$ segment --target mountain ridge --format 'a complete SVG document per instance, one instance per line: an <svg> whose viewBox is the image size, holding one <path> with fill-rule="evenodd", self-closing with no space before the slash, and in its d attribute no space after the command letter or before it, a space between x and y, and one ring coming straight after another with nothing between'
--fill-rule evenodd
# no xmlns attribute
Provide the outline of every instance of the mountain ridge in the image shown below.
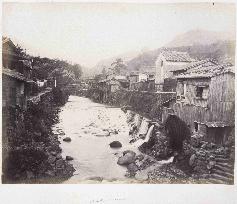
<svg viewBox="0 0 237 204"><path fill-rule="evenodd" d="M178 35L164 46L153 50L145 51L134 51L126 53L100 61L91 70L94 74L98 74L102 71L103 67L109 67L113 61L117 58L121 58L127 65L128 72L136 70L137 71L143 69L143 67L151 67L155 65L155 61L163 48L166 48L170 50L183 51L188 52L192 58L199 60L207 58L214 58L220 61L230 58L232 63L234 63L235 55L235 33L227 32L220 32L197 29L195 30L191 30L184 33Z"/></svg>

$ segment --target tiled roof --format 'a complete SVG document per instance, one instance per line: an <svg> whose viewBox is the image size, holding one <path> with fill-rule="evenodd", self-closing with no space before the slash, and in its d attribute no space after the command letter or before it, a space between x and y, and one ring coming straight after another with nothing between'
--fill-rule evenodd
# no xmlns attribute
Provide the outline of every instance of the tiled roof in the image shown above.
<svg viewBox="0 0 237 204"><path fill-rule="evenodd" d="M163 56L167 61L178 62L190 62L194 61L189 55L187 52L183 52L171 51L162 51L162 53L161 53Z"/></svg>
<svg viewBox="0 0 237 204"><path fill-rule="evenodd" d="M7 69L8 68L3 68L2 71L2 73L13 78L17 79L21 81L25 81L26 83L27 80L25 76L24 78L24 75L20 73L13 70Z"/></svg>
<svg viewBox="0 0 237 204"><path fill-rule="evenodd" d="M3 44L9 41L10 39L6 37L3 36L2 38L2 42Z"/></svg>
<svg viewBox="0 0 237 204"><path fill-rule="evenodd" d="M229 123L221 121L214 121L210 122L207 122L204 124L208 127L224 127L233 126L233 124L231 123Z"/></svg>
<svg viewBox="0 0 237 204"><path fill-rule="evenodd" d="M203 66L207 67L208 66L216 65L219 64L215 61L217 60L211 59L204 59L206 60L201 60L196 62L192 62L190 65L186 66L185 66L177 71L186 71L190 69L203 67ZM174 70L174 72L176 71L178 70Z"/></svg>
<svg viewBox="0 0 237 204"><path fill-rule="evenodd" d="M228 72L235 73L234 67L233 65L229 63L223 64L217 64L217 62L209 60L205 60L198 62L186 68L186 72L183 73L175 77L178 78L210 78Z"/></svg>
<svg viewBox="0 0 237 204"><path fill-rule="evenodd" d="M16 47L14 43L12 42L10 38L4 37L2 37L2 44L8 43L15 48Z"/></svg>

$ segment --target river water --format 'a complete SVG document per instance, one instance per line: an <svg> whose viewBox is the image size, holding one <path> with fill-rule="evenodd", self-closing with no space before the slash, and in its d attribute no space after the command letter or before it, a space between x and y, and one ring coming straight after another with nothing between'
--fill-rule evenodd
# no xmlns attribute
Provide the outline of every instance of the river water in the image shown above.
<svg viewBox="0 0 237 204"><path fill-rule="evenodd" d="M137 145L129 143L129 126L127 122L127 116L121 109L93 102L90 99L76 96L70 96L68 102L61 109L59 116L59 123L53 127L53 131L59 135L59 139L61 143L62 153L63 158L70 156L74 158L71 162L76 170L71 178L66 182L71 183L76 183L87 180L94 180L102 178L104 180L111 181L118 180L120 181L125 180L126 167L121 166L117 164L118 157L126 150L132 150L138 153ZM122 142L122 148L116 149L110 148L109 144L116 140ZM72 141L70 142L61 141L66 137L70 137Z"/></svg>

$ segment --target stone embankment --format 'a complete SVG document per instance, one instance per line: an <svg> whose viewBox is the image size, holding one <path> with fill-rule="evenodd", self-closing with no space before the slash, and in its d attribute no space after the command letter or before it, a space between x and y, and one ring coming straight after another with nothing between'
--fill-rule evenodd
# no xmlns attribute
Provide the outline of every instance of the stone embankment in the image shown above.
<svg viewBox="0 0 237 204"><path fill-rule="evenodd" d="M172 147L173 142L168 136L163 124L160 122L162 119L162 109L164 104L175 97L175 93L168 92L164 93L155 93L121 90L104 97L103 93L91 90L87 96L98 102L105 103L112 105L120 106L125 112L130 111L128 118L128 122L131 128L129 134L131 138L131 143L135 143L139 140L143 140L150 126L154 124L154 129L147 142L142 142L138 147L142 153L149 156L149 162L144 162L146 168L156 161L166 160L173 156L174 158L172 162L168 162L148 172L148 177L147 182L152 183L220 183L231 184L233 183L234 161L234 136L229 136L230 140L228 144L218 145L207 142L198 134L194 134L189 138L182 141L182 152L177 152ZM133 169L141 169L133 166ZM129 174L127 175L134 175L133 173ZM182 134L181 131L178 135Z"/></svg>
<svg viewBox="0 0 237 204"><path fill-rule="evenodd" d="M189 155L189 165L191 166L194 178L198 178L207 182L207 183L224 184L233 184L234 180L234 137L230 136L227 142L222 145L218 145L204 141L200 135L194 134L191 138L190 144L186 144L184 150L185 154Z"/></svg>
<svg viewBox="0 0 237 204"><path fill-rule="evenodd" d="M115 106L123 107L127 106L135 112L152 119L154 118L157 120L161 120L162 107L163 104L176 96L176 92L143 92L137 91L119 90L116 92L111 93L103 97L104 93L100 91L95 89L96 90L88 90L87 97L90 98L96 102L103 103Z"/></svg>
<svg viewBox="0 0 237 204"><path fill-rule="evenodd" d="M206 183L229 184L233 184L234 178L234 137L229 136L229 141L222 145L218 145L204 141L203 137L198 134L193 134L190 139L183 140L183 152L178 153L173 150L170 145L170 139L167 135L163 125L158 121L150 120L130 110L126 110L130 107L123 107L122 109L127 113L127 121L130 126L129 135L131 139L130 143L137 144L139 149L142 154L133 156L132 160L130 155L128 163L124 162L128 170L126 176L129 177L135 177L143 171L151 167L158 162L160 164L147 172L146 182L151 183ZM127 159L127 152L125 151L118 161L118 164L125 165L122 161ZM145 138L151 125L154 125L153 131L147 141ZM141 156L140 159L135 158Z"/></svg>
<svg viewBox="0 0 237 204"><path fill-rule="evenodd" d="M38 97L28 99L28 103L27 112L19 109L14 110L10 109L5 111L6 127L6 133L4 137L8 139L6 146L6 155L4 159L5 165L5 169L3 169L3 183L56 183L68 178L68 177L72 176L74 169L67 161L62 158L61 154L61 150L57 136L52 133L51 126L57 122L59 106L64 104L67 100L67 94L60 90L53 90L51 91L46 91Z"/></svg>

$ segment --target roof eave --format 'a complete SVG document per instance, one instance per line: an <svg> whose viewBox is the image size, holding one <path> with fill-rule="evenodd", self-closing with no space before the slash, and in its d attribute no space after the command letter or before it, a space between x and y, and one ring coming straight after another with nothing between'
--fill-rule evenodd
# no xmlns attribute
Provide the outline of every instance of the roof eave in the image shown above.
<svg viewBox="0 0 237 204"><path fill-rule="evenodd" d="M174 78L179 79L194 79L207 78L212 78L212 76L177 76Z"/></svg>

